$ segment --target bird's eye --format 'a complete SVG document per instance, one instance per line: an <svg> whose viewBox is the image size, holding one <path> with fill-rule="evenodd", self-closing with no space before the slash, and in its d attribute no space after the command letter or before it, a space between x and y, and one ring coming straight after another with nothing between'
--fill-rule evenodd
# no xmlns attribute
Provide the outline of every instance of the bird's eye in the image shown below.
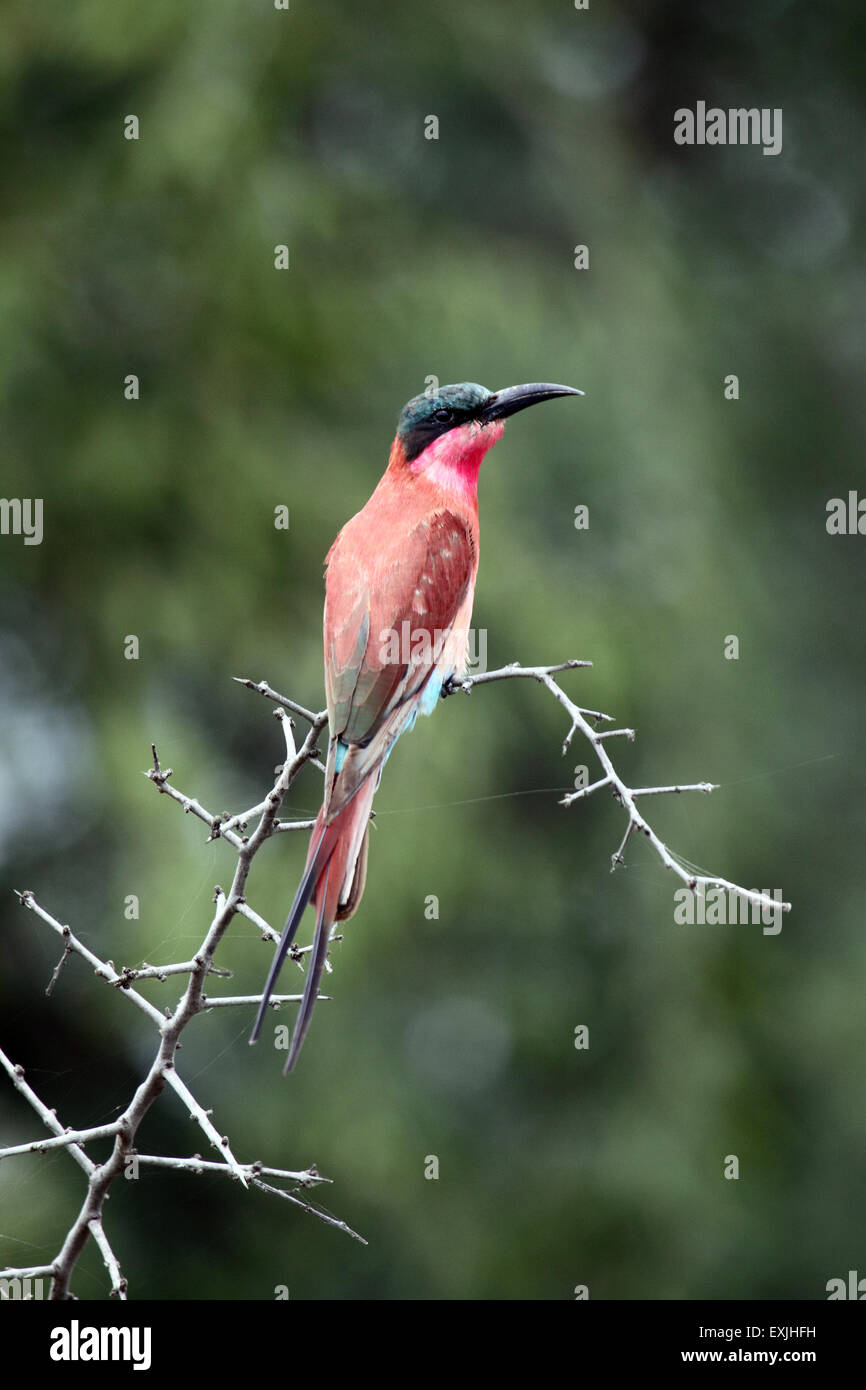
<svg viewBox="0 0 866 1390"><path fill-rule="evenodd" d="M436 410L433 415L434 420L442 424L448 424L452 422L454 418L454 412L450 409L442 407Z"/></svg>

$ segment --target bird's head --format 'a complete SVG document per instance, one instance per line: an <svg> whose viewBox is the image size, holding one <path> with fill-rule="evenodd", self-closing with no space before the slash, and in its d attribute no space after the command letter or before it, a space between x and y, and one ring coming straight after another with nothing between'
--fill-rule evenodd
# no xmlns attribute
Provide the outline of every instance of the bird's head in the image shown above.
<svg viewBox="0 0 866 1390"><path fill-rule="evenodd" d="M532 405L561 396L582 395L581 391L566 386L547 383L532 383L491 391L477 383L465 382L441 387L411 399L400 413L392 456L392 465L429 478L445 486L474 495L481 461L488 450L502 435L506 418Z"/></svg>

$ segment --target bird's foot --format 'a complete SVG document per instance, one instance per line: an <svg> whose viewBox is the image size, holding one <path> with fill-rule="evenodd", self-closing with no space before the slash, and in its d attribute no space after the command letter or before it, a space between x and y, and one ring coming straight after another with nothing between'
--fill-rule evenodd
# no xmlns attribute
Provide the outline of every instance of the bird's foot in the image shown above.
<svg viewBox="0 0 866 1390"><path fill-rule="evenodd" d="M452 695L471 688L462 680L451 675L443 682L440 693L440 698L444 699Z"/></svg>

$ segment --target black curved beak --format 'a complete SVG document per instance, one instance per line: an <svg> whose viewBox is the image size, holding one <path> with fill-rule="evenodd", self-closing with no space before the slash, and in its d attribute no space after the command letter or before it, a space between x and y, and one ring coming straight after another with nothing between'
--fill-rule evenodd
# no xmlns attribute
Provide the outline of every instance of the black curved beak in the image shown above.
<svg viewBox="0 0 866 1390"><path fill-rule="evenodd" d="M529 383L502 389L494 393L493 397L479 413L478 418L483 423L506 418L532 405L561 396L584 395L582 391L566 386L547 383Z"/></svg>

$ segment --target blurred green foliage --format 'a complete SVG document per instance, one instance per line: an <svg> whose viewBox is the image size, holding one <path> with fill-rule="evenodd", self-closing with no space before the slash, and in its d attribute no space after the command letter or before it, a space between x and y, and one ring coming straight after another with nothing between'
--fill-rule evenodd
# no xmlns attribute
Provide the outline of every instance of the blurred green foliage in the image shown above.
<svg viewBox="0 0 866 1390"><path fill-rule="evenodd" d="M862 481L864 315L862 6L782 0L598 5L447 0L428 6L168 0L26 4L5 5L0 118L5 155L0 301L3 495L45 499L43 545L0 537L2 1044L66 1124L104 1123L126 1103L154 1046L147 1023L73 961L45 999L59 944L11 895L24 886L116 964L181 959L198 943L234 857L141 777L153 738L179 786L216 811L257 801L282 753L268 706L229 678L262 676L313 708L321 705L321 562L339 526L366 500L383 467L397 411L426 381L571 382L587 397L518 417L483 469L477 626L487 629L489 665L592 658L567 688L639 730L615 755L634 784L712 779L713 798L652 803L655 826L681 854L749 886L780 887L795 906L778 937L749 926L675 926L670 877L641 843L611 878L622 813L607 799L558 808L587 749L560 756L563 714L540 688L514 682L450 701L392 757L380 792L366 901L331 955L335 968L296 1076L282 1080L282 1054L245 1045L250 1019L233 1010L194 1021L185 1038L181 1069L244 1160L319 1167L335 1180L326 1203L370 1240L366 1249L271 1199L218 1178L149 1173L112 1194L108 1225L135 1297L268 1299L280 1283L296 1298L566 1298L583 1282L594 1298L823 1297L826 1281L864 1262L857 1218L865 1197L862 538L827 535L825 504ZM4 1162L0 1177L0 1261L51 1258L82 1197L79 1170L57 1155ZM784 149L675 147L673 111L697 101L784 109ZM256 859L249 897L274 924L282 921L301 867L300 840L280 836ZM203 1138L168 1094L139 1134L142 1151L202 1152ZM260 988L271 949L237 924L222 952L239 992ZM38 1136L38 1120L2 1086L0 1126L7 1143ZM102 1260L89 1249L75 1285L82 1298L104 1294ZM317 773L307 770L291 810L316 810ZM148 996L171 1004L179 986L150 982ZM724 1155L740 1156L740 1181L723 1180ZM140 376L140 400L123 399L126 374ZM126 114L140 117L139 141L122 138ZM123 920L129 893L141 899L140 921ZM290 531L273 528L277 505L290 506ZM290 270L273 269L278 243L290 247ZM740 636L740 660L722 659L730 633ZM590 247L590 269L573 268L577 243ZM739 375L740 400L723 398L727 374ZM129 633L140 636L140 660L123 659ZM423 138L428 113L440 118L439 141ZM579 1023L590 1027L589 1051L572 1046ZM424 918L426 895L439 895L439 921ZM591 509L587 532L572 524L579 503Z"/></svg>

